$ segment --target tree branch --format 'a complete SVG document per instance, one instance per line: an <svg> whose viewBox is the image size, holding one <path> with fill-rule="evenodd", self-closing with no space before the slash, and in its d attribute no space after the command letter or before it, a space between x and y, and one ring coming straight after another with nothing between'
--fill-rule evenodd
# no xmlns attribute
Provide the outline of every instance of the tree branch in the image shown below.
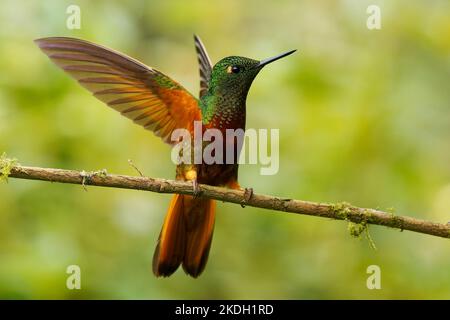
<svg viewBox="0 0 450 320"><path fill-rule="evenodd" d="M238 204L244 204L249 206L279 211L347 221L359 228L350 228L351 235L358 236L365 230L369 224L380 225L398 229L411 231L450 239L450 223L442 224L404 216L398 216L391 213L378 210L355 207L347 203L329 204L282 198L268 195L254 194L246 201L244 191L206 185L198 185L201 192L199 196ZM68 170L22 166L13 164L7 167L7 163L4 159L0 164L0 176L24 179L38 180L65 183L108 187L141 190L162 193L174 193L192 195L193 191L192 183L187 182L143 177L109 174L105 170L87 173L83 171Z"/></svg>

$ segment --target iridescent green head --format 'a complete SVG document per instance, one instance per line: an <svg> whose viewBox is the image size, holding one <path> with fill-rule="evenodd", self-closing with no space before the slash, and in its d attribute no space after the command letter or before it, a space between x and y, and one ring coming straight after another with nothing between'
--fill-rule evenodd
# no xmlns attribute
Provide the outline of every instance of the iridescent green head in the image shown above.
<svg viewBox="0 0 450 320"><path fill-rule="evenodd" d="M225 94L232 93L235 95L240 95L245 99L249 89L254 79L261 69L268 64L279 59L291 54L297 50L293 50L288 52L287 52L271 58L259 61L244 57L234 56L227 57L219 61L213 68L209 85L209 92L213 94Z"/></svg>

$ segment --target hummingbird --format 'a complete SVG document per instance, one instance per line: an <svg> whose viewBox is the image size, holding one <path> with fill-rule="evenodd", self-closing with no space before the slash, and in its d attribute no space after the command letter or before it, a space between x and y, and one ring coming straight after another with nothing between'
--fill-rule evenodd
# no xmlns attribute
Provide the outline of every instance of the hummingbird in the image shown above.
<svg viewBox="0 0 450 320"><path fill-rule="evenodd" d="M223 132L227 129L245 129L246 117L246 100L251 84L259 72L267 65L297 51L293 50L262 60L256 60L239 56L230 56L222 59L213 66L204 45L198 36L194 35L194 39L200 73L200 91L198 100L178 83L161 72L117 51L80 39L65 37L51 37L34 40L39 48L58 66L107 105L146 129L151 131L169 145L175 145L170 136L175 129L181 128L193 133L195 121L200 121L204 130L213 128ZM196 278L203 272L209 255L215 222L215 201L197 196L199 192L198 184L204 184L242 190L238 182L238 170L237 151L234 155L234 162L230 164L205 163L195 164L181 163L176 166L176 180L189 181L193 184L193 195L185 195L175 194L172 198L159 237L153 257L153 272L155 276L169 277L181 266L188 275ZM251 196L252 188L245 188L246 197ZM242 146L233 146L236 150Z"/></svg>

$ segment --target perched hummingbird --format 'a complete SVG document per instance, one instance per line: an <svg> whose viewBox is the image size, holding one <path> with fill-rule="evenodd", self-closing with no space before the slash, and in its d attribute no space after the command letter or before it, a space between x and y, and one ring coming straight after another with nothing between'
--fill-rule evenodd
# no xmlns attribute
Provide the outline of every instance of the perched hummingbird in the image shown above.
<svg viewBox="0 0 450 320"><path fill-rule="evenodd" d="M35 40L40 49L57 65L73 77L96 97L146 129L151 130L165 142L174 145L170 135L177 128L187 129L192 135L194 128L194 121L201 121L204 130L214 128L223 132L227 129L245 129L246 109L246 98L253 80L263 67L270 63L293 53L294 50L260 61L238 56L225 57L212 67L211 61L200 39L194 35L195 44L200 68L200 95L198 100L179 84L164 74L130 57L102 46L78 39L62 37L52 37ZM156 276L169 276L176 271L180 263L187 274L195 278L204 270L210 249L215 219L215 201L194 196L177 194L172 197L153 257L153 271ZM176 171L176 180L192 181L195 194L198 190L198 183L240 189L237 179L238 173L237 150L234 164L178 164Z"/></svg>

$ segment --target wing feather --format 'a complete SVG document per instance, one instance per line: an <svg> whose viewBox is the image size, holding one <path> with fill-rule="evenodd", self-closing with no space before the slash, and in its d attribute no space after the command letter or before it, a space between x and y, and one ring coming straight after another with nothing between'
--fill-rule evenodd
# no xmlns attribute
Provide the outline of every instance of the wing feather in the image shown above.
<svg viewBox="0 0 450 320"><path fill-rule="evenodd" d="M207 92L212 70L212 65L211 61L203 44L200 38L196 35L194 35L194 40L199 64L200 76L200 95L199 93L200 99Z"/></svg>
<svg viewBox="0 0 450 320"><path fill-rule="evenodd" d="M198 101L186 90L179 84L164 74L130 57L110 49L80 39L60 37L52 37L34 40L42 51L58 66L74 78L84 87L92 92L94 96L136 123L153 132L167 143L171 143L170 138L172 132L177 128L184 128L192 131L194 120L201 120L201 112L198 106Z"/></svg>

